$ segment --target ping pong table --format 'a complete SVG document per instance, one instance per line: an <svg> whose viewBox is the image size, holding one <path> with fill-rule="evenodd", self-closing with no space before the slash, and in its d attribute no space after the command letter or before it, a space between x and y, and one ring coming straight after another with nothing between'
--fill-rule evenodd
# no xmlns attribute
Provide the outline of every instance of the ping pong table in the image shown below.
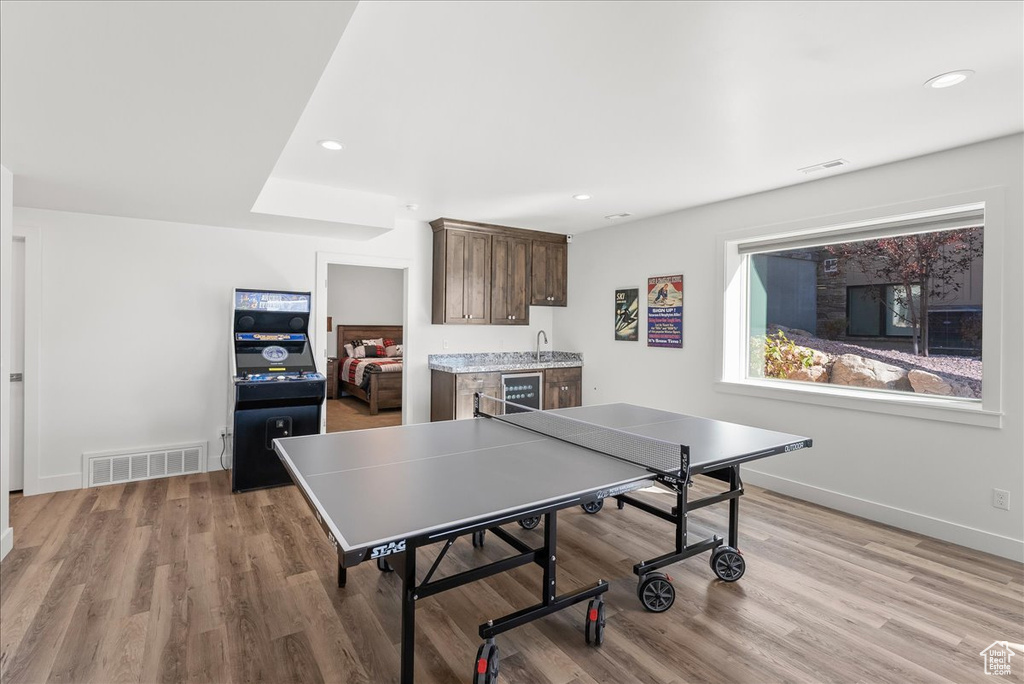
<svg viewBox="0 0 1024 684"><path fill-rule="evenodd" d="M382 572L395 571L402 580L401 683L413 683L416 602L533 562L543 568L538 603L479 625L480 645L473 670L474 684L494 684L500 671L496 635L590 599L583 625L587 644L603 644L605 624L603 594L610 588L606 579L569 593L557 593L557 513L578 504L588 513L598 513L605 499L614 498L619 508L629 505L674 525L673 551L635 564L632 571L638 576L638 597L645 608L659 613L671 607L676 591L660 569L697 554L711 552L711 569L724 581L738 581L746 567L738 548L738 499L744 493L738 467L744 462L810 447L813 441L804 437L626 404L608 404L541 412L490 397L475 396L475 419L276 439L272 445L338 553L338 587L345 587L348 568L373 560ZM458 537L470 536L474 547L483 546L487 530L513 549L513 556L434 579L442 560ZM728 542L718 535L690 543L687 534L687 512L703 507L729 500ZM655 482L675 493L675 505L668 511L630 494ZM728 484L727 490L693 501L687 499L688 486L697 475L706 475ZM427 572L418 580L416 549L443 543ZM542 540L533 546L503 527L513 523L531 531L543 520Z"/></svg>

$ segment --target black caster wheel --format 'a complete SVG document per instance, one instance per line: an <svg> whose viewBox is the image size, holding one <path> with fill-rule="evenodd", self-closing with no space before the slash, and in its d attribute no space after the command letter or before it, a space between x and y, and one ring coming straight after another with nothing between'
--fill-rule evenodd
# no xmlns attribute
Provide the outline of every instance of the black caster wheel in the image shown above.
<svg viewBox="0 0 1024 684"><path fill-rule="evenodd" d="M604 603L601 598L596 598L591 600L588 607L585 625L585 637L587 645L594 645L599 646L604 643L605 625L606 624Z"/></svg>
<svg viewBox="0 0 1024 684"><path fill-rule="evenodd" d="M489 639L479 648L474 671L473 684L494 684L498 681L499 667L499 650L493 639Z"/></svg>
<svg viewBox="0 0 1024 684"><path fill-rule="evenodd" d="M534 529L539 526L540 521L540 517L527 517L517 521L520 526L525 529L530 530Z"/></svg>
<svg viewBox="0 0 1024 684"><path fill-rule="evenodd" d="M735 548L728 546L720 546L713 553L710 560L710 565L717 577L726 582L734 582L740 579L743 575L745 571L745 561L740 552Z"/></svg>
<svg viewBox="0 0 1024 684"><path fill-rule="evenodd" d="M472 543L474 548L482 548L484 545L484 539L486 530L479 530L472 533Z"/></svg>
<svg viewBox="0 0 1024 684"><path fill-rule="evenodd" d="M386 559L382 558L378 558L376 562L378 570L384 573L389 573L394 571L393 567L390 564Z"/></svg>
<svg viewBox="0 0 1024 684"><path fill-rule="evenodd" d="M637 591L638 597L645 608L649 611L659 613L667 611L675 601L675 590L668 576L659 572L654 572L640 577Z"/></svg>
<svg viewBox="0 0 1024 684"><path fill-rule="evenodd" d="M599 500L581 505L581 507L586 513L591 514L595 514L601 510L603 506L603 499L599 499Z"/></svg>
<svg viewBox="0 0 1024 684"><path fill-rule="evenodd" d="M618 510L621 510L625 508L625 502L621 500L617 500L617 506Z"/></svg>

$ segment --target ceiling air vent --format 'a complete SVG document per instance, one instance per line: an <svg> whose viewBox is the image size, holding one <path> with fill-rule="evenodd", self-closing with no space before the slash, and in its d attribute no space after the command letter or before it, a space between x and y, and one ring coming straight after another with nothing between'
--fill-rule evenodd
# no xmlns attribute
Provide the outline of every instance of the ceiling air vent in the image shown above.
<svg viewBox="0 0 1024 684"><path fill-rule="evenodd" d="M835 169L841 167L847 166L851 163L844 159L836 159L833 160L798 169L801 172L805 174L812 174L822 171Z"/></svg>

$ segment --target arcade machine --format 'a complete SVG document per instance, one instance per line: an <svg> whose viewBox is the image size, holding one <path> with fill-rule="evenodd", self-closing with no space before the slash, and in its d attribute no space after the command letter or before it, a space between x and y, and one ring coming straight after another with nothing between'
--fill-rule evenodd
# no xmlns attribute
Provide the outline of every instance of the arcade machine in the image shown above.
<svg viewBox="0 0 1024 684"><path fill-rule="evenodd" d="M237 492L289 484L291 480L272 447L272 441L277 438L320 433L321 404L325 399L326 377L316 371L308 334L311 296L310 292L298 292L234 289L232 379L234 387L233 416L232 491Z"/></svg>

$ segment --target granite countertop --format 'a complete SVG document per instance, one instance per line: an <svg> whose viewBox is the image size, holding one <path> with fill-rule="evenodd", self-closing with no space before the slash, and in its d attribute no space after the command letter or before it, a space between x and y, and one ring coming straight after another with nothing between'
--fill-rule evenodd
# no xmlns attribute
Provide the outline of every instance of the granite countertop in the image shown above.
<svg viewBox="0 0 1024 684"><path fill-rule="evenodd" d="M541 351L539 363L535 352L504 352L482 353L440 354L427 355L429 369L453 373L469 373L571 367L581 367L583 363L582 353L558 351Z"/></svg>

